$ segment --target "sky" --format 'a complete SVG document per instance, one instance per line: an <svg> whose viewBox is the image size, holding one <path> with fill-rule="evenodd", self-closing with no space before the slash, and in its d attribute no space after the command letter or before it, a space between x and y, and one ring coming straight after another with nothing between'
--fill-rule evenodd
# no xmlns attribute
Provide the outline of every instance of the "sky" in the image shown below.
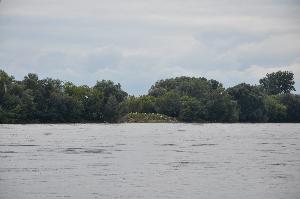
<svg viewBox="0 0 300 199"><path fill-rule="evenodd" d="M296 94L300 92L300 0L220 0L216 1L206 0L149 0L145 1L137 0L1 0L0 5L0 68L12 75L17 79L22 79L27 73L37 73L40 78L50 77L73 82L78 85L86 84L93 87L97 80L108 79L121 84L123 89L132 95L139 95L146 94L148 90L157 80L179 76L189 76L204 77L218 80L227 88L243 82L255 84L267 73L283 70L292 71L295 75Z"/></svg>

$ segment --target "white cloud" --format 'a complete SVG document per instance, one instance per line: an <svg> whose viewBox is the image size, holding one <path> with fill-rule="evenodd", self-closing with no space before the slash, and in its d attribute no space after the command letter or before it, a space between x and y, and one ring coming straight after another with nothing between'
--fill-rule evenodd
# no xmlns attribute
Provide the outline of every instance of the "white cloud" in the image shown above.
<svg viewBox="0 0 300 199"><path fill-rule="evenodd" d="M261 41L258 41L247 43L242 44L234 49L230 50L228 53L236 56L236 57L240 62L245 64L245 65L250 63L255 64L269 64L277 65L288 64L296 59L300 56L300 33L296 34L278 34L272 35L268 37Z"/></svg>
<svg viewBox="0 0 300 199"><path fill-rule="evenodd" d="M120 82L129 93L136 94L144 94L157 79L182 75L203 76L219 80L227 86L242 82L256 83L265 73L283 69L292 70L296 77L297 89L300 90L299 70L300 44L300 3L296 0L254 0L250 1L228 0L213 1L203 0L151 0L147 1L133 0L42 0L3 0L0 4L0 53L1 67L18 78L22 78L27 72L35 72L44 77L48 76L72 81L76 83L93 85L98 79L111 79L116 82Z"/></svg>
<svg viewBox="0 0 300 199"><path fill-rule="evenodd" d="M225 86L228 87L238 84L243 82L253 84L259 84L258 80L262 78L268 73L270 73L275 72L280 70L283 71L289 71L294 73L294 79L296 83L295 87L298 89L300 88L300 62L296 62L298 63L294 63L287 66L283 66L275 67L265 66L253 65L247 68L238 70L227 70L221 69L217 70L209 71L207 75L211 78L215 78L216 79L221 80L221 82L225 82ZM299 90L297 90L298 92L299 94Z"/></svg>

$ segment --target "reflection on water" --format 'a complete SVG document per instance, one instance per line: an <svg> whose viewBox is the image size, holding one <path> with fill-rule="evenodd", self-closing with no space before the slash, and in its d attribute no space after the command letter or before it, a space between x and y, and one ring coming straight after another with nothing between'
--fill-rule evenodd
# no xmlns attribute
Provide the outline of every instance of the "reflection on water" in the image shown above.
<svg viewBox="0 0 300 199"><path fill-rule="evenodd" d="M8 199L23 198L130 198L241 198L245 199L252 198L300 198L300 124L149 124L79 124L77 125L0 125L0 198Z"/></svg>

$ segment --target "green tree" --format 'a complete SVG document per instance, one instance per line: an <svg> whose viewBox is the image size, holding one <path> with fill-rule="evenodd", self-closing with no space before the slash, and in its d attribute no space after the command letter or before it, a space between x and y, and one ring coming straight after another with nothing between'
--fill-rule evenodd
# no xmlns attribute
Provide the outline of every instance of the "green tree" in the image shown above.
<svg viewBox="0 0 300 199"><path fill-rule="evenodd" d="M127 100L127 102L128 112L132 112L147 113L156 113L156 99L154 96L145 95L138 97L130 96Z"/></svg>
<svg viewBox="0 0 300 199"><path fill-rule="evenodd" d="M64 85L64 103L66 104L67 108L66 116L64 117L68 118L68 121L73 122L84 121L88 121L87 116L86 114L85 116L85 106L87 103L88 99L90 96L91 90L89 87L85 85L81 86L77 86L70 82L66 82Z"/></svg>
<svg viewBox="0 0 300 199"><path fill-rule="evenodd" d="M233 99L237 101L239 108L239 118L241 122L266 122L267 120L267 115L264 98L265 96L263 92L256 86L252 86L248 84L242 83L227 90L229 94L233 97Z"/></svg>
<svg viewBox="0 0 300 199"><path fill-rule="evenodd" d="M217 80L216 82L203 78L187 77L183 76L181 77L171 78L169 79L157 81L151 88L149 91L149 95L159 97L164 95L168 92L172 91L180 96L189 96L197 98L199 100L208 100L208 97L211 89L215 89L216 84Z"/></svg>
<svg viewBox="0 0 300 199"><path fill-rule="evenodd" d="M202 117L201 119L204 120L218 122L234 122L238 120L238 114L237 107L236 103L232 101L231 96L229 96L227 92L221 83L215 80L208 80L205 78L186 77L182 76L184 77L179 77L163 80L158 81L153 85L149 91L149 95L157 97L157 101L161 102L165 95L170 92L174 93L180 97L186 97L184 96L195 98L194 100L190 100L188 104L192 103L196 103L195 100L203 106ZM195 121L191 118L196 118L199 120L195 115L191 114L191 106L182 106L184 107L176 106L180 108L179 109L183 108L181 118L184 118L185 121ZM170 115L169 111L164 111L163 113L160 109L161 113L167 114L174 117L177 114ZM187 118L187 115L191 115L190 119ZM167 105L163 106L167 108Z"/></svg>
<svg viewBox="0 0 300 199"><path fill-rule="evenodd" d="M181 106L178 119L185 122L199 122L204 121L204 106L200 101L193 97L186 96L182 96L180 100L181 100Z"/></svg>
<svg viewBox="0 0 300 199"><path fill-rule="evenodd" d="M104 114L105 122L117 122L117 120L121 117L120 112L120 103L119 103L114 95L111 95L108 99L106 104L105 105L104 110Z"/></svg>
<svg viewBox="0 0 300 199"><path fill-rule="evenodd" d="M278 96L273 95L271 96L266 96L265 100L266 104L267 113L268 117L268 121L271 122L283 122L286 120L287 112L287 107L283 104L280 101Z"/></svg>
<svg viewBox="0 0 300 199"><path fill-rule="evenodd" d="M36 116L35 116L39 121L44 123L47 122L54 122L52 123L60 122L64 122L64 119L63 114L66 110L66 107L63 100L63 86L62 81L61 81L57 79L46 78L46 79L39 80L38 83L37 89L34 90L34 99L36 106Z"/></svg>
<svg viewBox="0 0 300 199"><path fill-rule="evenodd" d="M118 118L124 116L120 113L123 113L121 106L121 105L127 98L127 93L121 89L121 85L119 84L114 84L114 82L105 80L103 80L97 82L93 89L97 93L101 93L103 100L102 98L102 103L99 108L99 116L103 118L99 121L107 121L111 122L111 121L115 122ZM113 107L108 107L111 106Z"/></svg>
<svg viewBox="0 0 300 199"><path fill-rule="evenodd" d="M14 77L13 76L9 76L5 71L1 70L0 71L0 102L2 102L5 94L6 94L14 79Z"/></svg>
<svg viewBox="0 0 300 199"><path fill-rule="evenodd" d="M152 96L144 95L142 97L141 95L138 99L140 107L140 108L139 112L146 113L156 113L156 108L155 106L156 102L156 98Z"/></svg>
<svg viewBox="0 0 300 199"><path fill-rule="evenodd" d="M130 113L140 112L141 109L140 106L139 102L138 97L133 96L129 96L125 103L126 111Z"/></svg>
<svg viewBox="0 0 300 199"><path fill-rule="evenodd" d="M119 103L125 100L127 96L127 93L121 89L121 85L119 84L113 84L115 83L109 80L103 80L101 81L97 81L96 85L92 88L102 92L103 93L104 101L106 102L110 96L114 95L116 99L118 103Z"/></svg>
<svg viewBox="0 0 300 199"><path fill-rule="evenodd" d="M39 87L38 75L36 74L30 73L26 76L25 76L23 81L22 82L25 87L24 89L26 89L37 90Z"/></svg>
<svg viewBox="0 0 300 199"><path fill-rule="evenodd" d="M0 69L0 123L21 123L40 122L44 123L57 122L118 122L127 112L138 112L146 118L165 117L159 114L146 114L149 113L160 113L168 116L175 117L181 121L188 122L200 122L204 121L217 122L234 122L238 121L245 122L300 122L300 96L288 93L294 89L293 73L287 71L268 74L266 77L260 80L261 86L253 86L243 83L226 90L221 83L215 80L207 80L206 78L186 77L178 77L157 81L151 88L148 95L136 97L133 96L127 97L127 93L121 89L121 85L108 80L98 81L93 87L85 86L77 86L70 82L65 83L60 80L48 78L40 80L36 74L29 73L22 81L18 81Z"/></svg>
<svg viewBox="0 0 300 199"><path fill-rule="evenodd" d="M233 98L226 92L224 88L220 87L219 88L213 91L210 95L210 100L208 100L205 107L206 109L205 120L209 121L218 122L237 122L239 119L239 112L237 104L237 102L231 99Z"/></svg>
<svg viewBox="0 0 300 199"><path fill-rule="evenodd" d="M171 91L164 94L164 95L157 99L156 104L158 110L156 111L159 113L164 114L171 117L178 117L180 111L181 105L180 96L176 93Z"/></svg>
<svg viewBox="0 0 300 199"><path fill-rule="evenodd" d="M291 91L295 91L294 84L295 84L294 79L294 75L292 72L286 71L277 71L279 72L275 72L265 75L267 76L259 80L260 83L262 87L266 92L267 94L271 95L275 95L285 93L290 93Z"/></svg>
<svg viewBox="0 0 300 199"><path fill-rule="evenodd" d="M284 94L279 96L280 103L282 103L287 108L286 111L287 114L285 122L300 122L300 95L288 94Z"/></svg>
<svg viewBox="0 0 300 199"><path fill-rule="evenodd" d="M86 121L98 122L102 122L105 120L104 117L103 110L105 105L104 100L103 94L102 92L98 90L92 89L88 95L87 94L86 99L84 102L84 117Z"/></svg>

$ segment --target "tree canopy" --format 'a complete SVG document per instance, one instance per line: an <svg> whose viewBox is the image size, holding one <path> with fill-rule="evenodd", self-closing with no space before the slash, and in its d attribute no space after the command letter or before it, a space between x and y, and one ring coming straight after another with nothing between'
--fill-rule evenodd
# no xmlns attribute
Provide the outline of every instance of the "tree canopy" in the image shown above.
<svg viewBox="0 0 300 199"><path fill-rule="evenodd" d="M60 80L48 78L40 80L36 74L29 74L21 81L17 81L12 77L8 76L4 71L0 71L0 123L25 123L29 122L34 123L39 123L80 122L117 122L120 117L122 117L121 104L124 103L127 97L127 93L121 89L120 84L115 84L111 81L106 81L104 80L96 83L95 87L81 86L77 86L72 83L68 82L65 83Z"/></svg>
<svg viewBox="0 0 300 199"><path fill-rule="evenodd" d="M294 84L295 84L294 79L294 75L292 72L286 71L277 71L279 72L275 72L265 75L267 76L259 80L259 82L267 94L274 95L285 93L290 93L291 91L295 91Z"/></svg>
<svg viewBox="0 0 300 199"><path fill-rule="evenodd" d="M97 81L95 85L91 87L86 85L76 85L71 82L64 82L60 80L51 78L39 79L38 75L30 73L20 81L9 75L4 71L0 69L0 123L63 123L86 122L118 122L131 117L125 116L131 113L138 113L134 120L150 118L155 121L164 114L168 118L173 118L178 121L187 122L300 122L300 95L289 93L294 90L293 72L279 71L267 75L259 81L261 85L253 85L242 83L227 89L218 81L201 77L177 77L157 81L149 90L148 95L138 96L130 96L122 90L121 85L108 80Z"/></svg>
<svg viewBox="0 0 300 199"><path fill-rule="evenodd" d="M239 114L239 118L241 122L255 122L259 121L262 122L267 121L266 110L264 98L264 94L257 86L253 86L248 84L242 83L227 90L228 92L237 103L238 105Z"/></svg>

